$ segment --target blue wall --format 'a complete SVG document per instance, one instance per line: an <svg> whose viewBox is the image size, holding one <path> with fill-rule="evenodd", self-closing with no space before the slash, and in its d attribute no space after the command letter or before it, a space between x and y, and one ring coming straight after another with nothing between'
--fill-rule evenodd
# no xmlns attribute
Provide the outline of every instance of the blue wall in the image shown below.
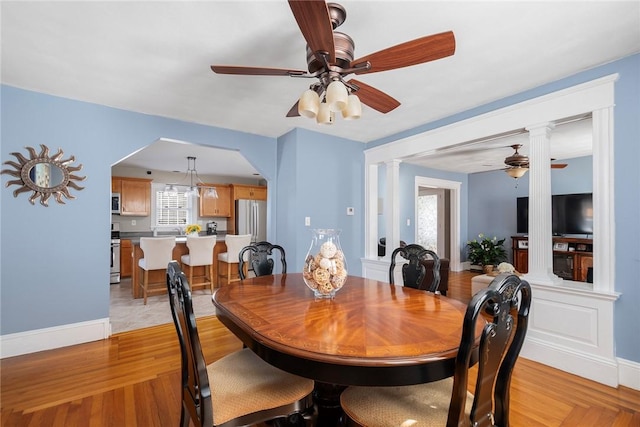
<svg viewBox="0 0 640 427"><path fill-rule="evenodd" d="M614 182L616 235L615 240L615 290L622 294L615 306L615 330L616 356L640 363L640 323L637 319L636 313L640 303L640 287L637 282L640 275L640 213L640 169L637 164L640 159L640 54L628 57L494 102L369 143L368 148L383 144L424 132L531 99L615 73L620 74L615 86L614 134ZM469 201L469 226L467 238L472 240L480 232L491 233L492 228L498 233L506 235L502 228L493 221L492 212L482 209L484 196L489 197L496 190L478 185L480 177L475 178L469 177L469 192L475 199ZM503 188L512 196L516 196L514 189ZM529 188L524 179L518 186Z"/></svg>
<svg viewBox="0 0 640 427"><path fill-rule="evenodd" d="M269 182L272 214L271 235L292 251L291 271L298 271L311 239L303 218L310 215L312 227L341 228L343 248L352 274L360 274L359 257L363 256L363 144L298 129L275 139L109 108L2 86L1 91L1 161L14 160L10 152L25 152L24 147L45 144L53 149L62 148L67 155L73 155L84 168L79 174L87 176L83 191L71 191L77 198L62 206L52 201L49 207L29 205L25 193L14 199L11 189L0 190L1 257L0 288L0 335L108 317L109 299L108 276L109 204L111 165L131 153L163 137L218 147L238 149ZM623 295L616 303L615 322L616 353L619 357L640 363L640 326L636 314L640 301L640 244L640 190L640 142L640 55L635 55L510 97L367 144L366 149L614 73L621 75L615 86L614 146L616 244L615 289ZM481 208L481 203L469 197L482 197L475 190L479 182L470 176L468 190L471 213L467 214L465 201L461 215L468 220L467 239L499 227L490 223L493 215ZM355 208L355 216L345 216L348 205ZM515 188L504 188L511 199L515 196ZM432 170L428 175L454 180ZM402 216L414 217L412 208ZM496 189L482 189L489 195ZM422 170L408 174L425 175ZM11 179L3 174L3 183Z"/></svg>
<svg viewBox="0 0 640 427"><path fill-rule="evenodd" d="M475 239L481 233L489 237L506 238L504 246L512 263L512 258L510 237L516 235L516 201L518 197L528 196L529 191L529 172L518 180L508 177L504 171L493 171L469 174L469 186L468 205L472 207L474 214L469 216L468 220L469 232L469 240ZM593 176L592 171L592 156L586 156L573 159L561 160L569 166L563 169L551 169L551 194L592 193ZM466 259L466 251L464 251L463 259ZM467 244L462 244L463 250Z"/></svg>

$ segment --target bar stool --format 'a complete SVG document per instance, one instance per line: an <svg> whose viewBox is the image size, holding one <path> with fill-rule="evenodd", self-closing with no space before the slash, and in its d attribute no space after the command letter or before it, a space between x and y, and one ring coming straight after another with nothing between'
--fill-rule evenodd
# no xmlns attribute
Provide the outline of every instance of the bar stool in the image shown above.
<svg viewBox="0 0 640 427"><path fill-rule="evenodd" d="M225 242L227 247L227 251L218 255L218 285L221 286L225 283L229 283L235 281L239 281L240 279L238 272L239 258L239 253L244 247L249 245L251 242L252 234L246 234L244 235L227 235L225 238ZM246 261L248 260L248 252L243 259Z"/></svg>
<svg viewBox="0 0 640 427"><path fill-rule="evenodd" d="M209 285L212 293L214 288L213 271L213 250L216 243L217 235L209 236L195 237L187 236L186 245L190 253L181 256L181 264L189 266L189 270L188 279L194 289L195 285L193 279L193 267L198 266L205 266L204 281L197 285Z"/></svg>
<svg viewBox="0 0 640 427"><path fill-rule="evenodd" d="M143 289L144 304L147 305L147 297L149 293L149 271L160 270L164 271L162 282L152 283L155 284L161 284L166 286L166 270L169 263L173 257L173 249L175 246L175 237L144 237L140 238L140 247L143 252L144 257L139 260L138 265L144 272L141 276L142 280L139 284ZM154 290L151 293L158 294L167 292L164 286Z"/></svg>

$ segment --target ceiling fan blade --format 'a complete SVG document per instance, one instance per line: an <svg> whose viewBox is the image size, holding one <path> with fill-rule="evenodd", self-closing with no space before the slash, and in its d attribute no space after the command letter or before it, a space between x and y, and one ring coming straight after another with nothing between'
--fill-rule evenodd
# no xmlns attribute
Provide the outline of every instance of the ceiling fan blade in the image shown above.
<svg viewBox="0 0 640 427"><path fill-rule="evenodd" d="M333 29L327 4L324 0L289 0L289 4L298 25L309 47L314 53L317 59L322 63L322 57L321 53L326 53L328 64L335 64L335 48L333 34Z"/></svg>
<svg viewBox="0 0 640 427"><path fill-rule="evenodd" d="M295 117L300 116L298 109L298 105L299 101L296 101L296 102L293 106L289 111L286 116L287 117Z"/></svg>
<svg viewBox="0 0 640 427"><path fill-rule="evenodd" d="M382 50L358 59L351 62L351 67L357 67L357 65L368 61L371 65L371 69L364 69L360 71L356 71L356 74L363 74L390 70L419 64L443 58L455 54L455 38L452 31L442 33L423 37Z"/></svg>
<svg viewBox="0 0 640 427"><path fill-rule="evenodd" d="M552 163L551 166L552 169L562 169L568 166L566 165L568 164L562 164L560 163L556 164Z"/></svg>
<svg viewBox="0 0 640 427"><path fill-rule="evenodd" d="M387 113L393 110L399 106L400 102L383 92L373 87L353 79L346 83L352 84L358 87L358 90L352 93L358 96L361 102L382 113Z"/></svg>
<svg viewBox="0 0 640 427"><path fill-rule="evenodd" d="M307 72L303 70L285 69L276 68L256 67L235 66L215 65L211 66L212 71L218 74L248 75L277 76L291 76L295 75L298 76L307 74Z"/></svg>

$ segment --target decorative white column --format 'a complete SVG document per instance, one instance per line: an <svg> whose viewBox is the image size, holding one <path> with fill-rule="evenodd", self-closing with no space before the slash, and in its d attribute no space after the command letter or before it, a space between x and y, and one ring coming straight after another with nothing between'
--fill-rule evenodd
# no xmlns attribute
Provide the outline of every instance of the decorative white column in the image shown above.
<svg viewBox="0 0 640 427"><path fill-rule="evenodd" d="M529 153L529 183L528 248L528 273L524 276L528 281L538 284L557 284L563 280L553 273L552 209L551 204L551 178L550 155L550 136L555 125L550 122L526 128L529 133L530 148Z"/></svg>
<svg viewBox="0 0 640 427"><path fill-rule="evenodd" d="M386 250L385 258L389 258L394 249L400 246L400 212L399 193L400 195L399 172L400 160L395 159L390 161L385 162L386 166L386 193L384 203Z"/></svg>

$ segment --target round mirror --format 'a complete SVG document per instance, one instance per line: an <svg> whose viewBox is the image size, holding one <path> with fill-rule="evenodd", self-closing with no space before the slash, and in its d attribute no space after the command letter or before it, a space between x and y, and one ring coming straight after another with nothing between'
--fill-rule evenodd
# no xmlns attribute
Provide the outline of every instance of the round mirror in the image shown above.
<svg viewBox="0 0 640 427"><path fill-rule="evenodd" d="M63 153L60 148L56 154L50 156L48 147L41 144L41 152L37 153L33 147L25 147L31 156L28 158L17 152L11 153L19 162L7 161L3 163L14 167L16 170L2 170L0 174L7 174L20 179L7 181L6 186L15 185L20 187L13 192L15 198L22 192L33 192L28 201L35 205L35 200L40 198L40 204L47 206L52 194L58 203L64 204L62 197L69 199L76 199L69 192L69 187L80 191L84 188L77 185L74 181L83 181L86 177L71 174L82 169L82 165L70 166L76 160L72 155L67 159L62 159Z"/></svg>

